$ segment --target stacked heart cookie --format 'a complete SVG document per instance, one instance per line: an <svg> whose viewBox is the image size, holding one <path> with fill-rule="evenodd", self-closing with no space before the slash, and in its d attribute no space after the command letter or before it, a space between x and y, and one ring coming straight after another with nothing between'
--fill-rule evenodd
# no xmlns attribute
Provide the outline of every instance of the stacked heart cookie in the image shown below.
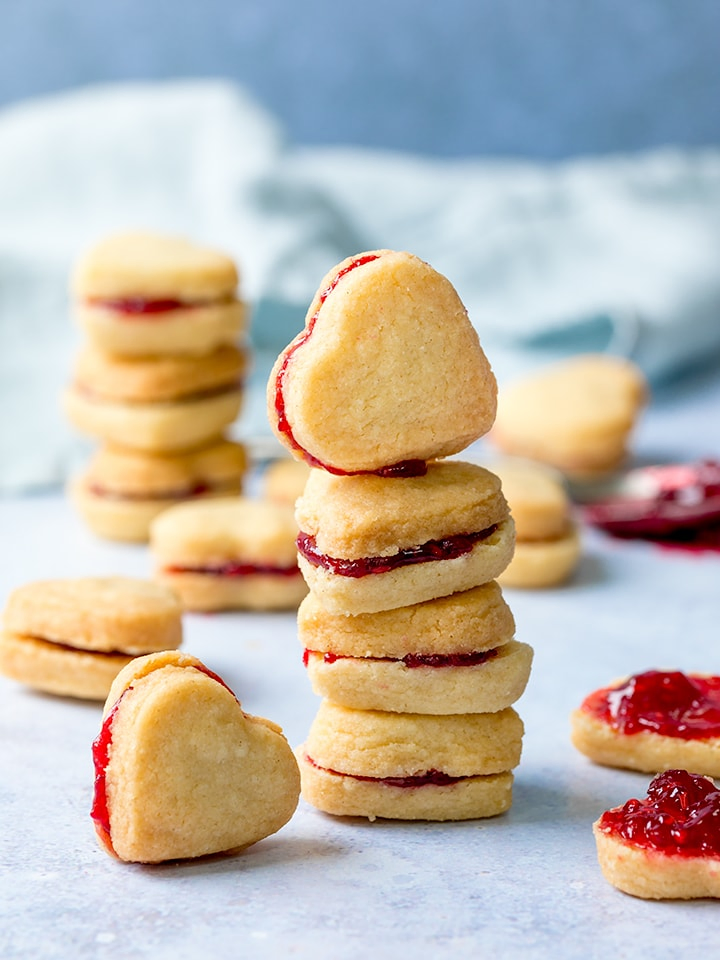
<svg viewBox="0 0 720 960"><path fill-rule="evenodd" d="M77 359L73 382L64 395L65 414L77 429L104 442L85 472L71 486L71 496L80 514L97 534L111 539L147 541L151 519L168 506L190 498L240 492L246 467L244 448L224 435L240 411L249 352L238 342L246 326L246 307L237 295L238 275L234 262L225 255L178 238L138 233L112 236L97 245L79 262L73 278L74 312L88 342Z"/></svg>
<svg viewBox="0 0 720 960"><path fill-rule="evenodd" d="M495 416L497 384L458 294L446 278L411 254L379 249L347 259L326 275L308 312L305 328L278 358L268 384L268 414L275 433L296 458L313 466L297 507L299 565L310 589L298 612L299 634L314 690L324 698L299 757L304 798L324 812L370 818L448 820L491 816L509 809L514 770L520 759L523 725L512 705L524 691L531 667L532 648L514 639L514 620L495 580L513 557L514 528L498 477L477 465L443 458L456 454L491 428Z"/></svg>

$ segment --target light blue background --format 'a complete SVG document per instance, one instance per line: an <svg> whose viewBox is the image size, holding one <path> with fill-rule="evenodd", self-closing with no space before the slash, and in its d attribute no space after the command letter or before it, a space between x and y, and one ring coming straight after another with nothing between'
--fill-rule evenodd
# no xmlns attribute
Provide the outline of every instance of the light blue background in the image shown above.
<svg viewBox="0 0 720 960"><path fill-rule="evenodd" d="M507 155L548 158L631 150L664 144L707 145L720 143L720 4L717 0L355 0L192 0L2 0L0 7L0 104L99 81L206 76L236 79L278 117L293 142L304 144L345 143L418 151L442 156Z"/></svg>

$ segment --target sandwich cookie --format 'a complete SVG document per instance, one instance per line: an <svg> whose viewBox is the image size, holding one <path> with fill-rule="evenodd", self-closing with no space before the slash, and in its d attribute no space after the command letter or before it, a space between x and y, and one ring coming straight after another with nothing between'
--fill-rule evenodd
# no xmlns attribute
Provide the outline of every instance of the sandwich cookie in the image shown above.
<svg viewBox="0 0 720 960"><path fill-rule="evenodd" d="M309 587L329 613L354 615L393 609L462 591L494 579L508 564L515 544L513 523L497 477L480 466L459 461L429 462L425 475L398 480L374 475L335 476L318 469L312 470L302 497L297 502L299 565Z"/></svg>
<svg viewBox="0 0 720 960"><path fill-rule="evenodd" d="M95 246L77 264L72 281L75 314L79 324L95 347L105 352L122 356L137 356L183 354L196 355L211 352L220 346L235 343L247 326L247 307L237 296L238 272L234 261L223 253L194 244L182 238L144 233L126 233L109 237Z"/></svg>
<svg viewBox="0 0 720 960"><path fill-rule="evenodd" d="M99 841L108 852L125 861L151 863L239 850L278 831L293 815L299 798L299 774L294 755L280 728L268 720L247 714L223 680L195 658L172 651L136 659L118 675L106 700L101 730L93 745L95 784L91 814Z"/></svg>
<svg viewBox="0 0 720 960"><path fill-rule="evenodd" d="M336 266L324 277L307 313L305 328L278 357L268 381L268 416L275 434L296 458L338 474L373 472L394 475L422 472L424 461L457 453L490 429L495 415L497 390L494 376L464 307L450 281L411 253L379 250L352 256Z"/></svg>
<svg viewBox="0 0 720 960"><path fill-rule="evenodd" d="M113 540L143 542L148 540L151 521L161 512L178 502L241 494L247 466L247 454L242 444L226 440L219 440L186 453L173 454L153 454L107 444L97 450L84 472L70 484L70 495L79 513L95 533L102 537Z"/></svg>
<svg viewBox="0 0 720 960"><path fill-rule="evenodd" d="M232 497L184 503L168 508L153 521L150 532L150 547L156 567L156 578L174 590L187 610L204 611L229 609L276 610L296 608L308 590L298 567L295 540L297 530L292 510L289 506L243 497Z"/></svg>
<svg viewBox="0 0 720 960"><path fill-rule="evenodd" d="M303 799L322 811L336 815L413 820L458 820L494 816L510 808L514 768L520 761L523 723L512 708L490 714L468 714L447 716L356 710L322 701L305 743L296 751L300 767Z"/></svg>
<svg viewBox="0 0 720 960"><path fill-rule="evenodd" d="M176 595L165 586L143 580L119 577L37 581L27 584L10 593L3 617L3 629L0 635L0 673L43 692L86 699L104 700L117 673L133 658L151 652L178 648L182 641L182 609Z"/></svg>
<svg viewBox="0 0 720 960"><path fill-rule="evenodd" d="M297 500L303 493L311 469L306 462L283 458L274 461L268 465L262 476L262 487L263 495L266 499L289 504L294 507Z"/></svg>
<svg viewBox="0 0 720 960"><path fill-rule="evenodd" d="M523 694L531 670L532 647L514 639L515 621L495 581L469 590L411 606L355 616L328 613L312 592L302 602L298 611L298 636L304 648L304 660L314 692L341 705L358 709L433 714L494 713L513 704Z"/></svg>
<svg viewBox="0 0 720 960"><path fill-rule="evenodd" d="M78 358L74 381L64 395L65 412L71 423L82 432L122 446L152 452L172 452L189 450L218 437L235 419L240 411L248 363L246 353L238 348L224 345L210 354L197 357L116 358L91 348L85 349Z"/></svg>

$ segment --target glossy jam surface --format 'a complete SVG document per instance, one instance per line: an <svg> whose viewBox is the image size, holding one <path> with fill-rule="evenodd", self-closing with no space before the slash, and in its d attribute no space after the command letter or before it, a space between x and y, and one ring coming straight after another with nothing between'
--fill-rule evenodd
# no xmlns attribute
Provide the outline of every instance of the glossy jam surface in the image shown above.
<svg viewBox="0 0 720 960"><path fill-rule="evenodd" d="M430 785L439 786L448 786L471 778L467 776L452 776L434 769L429 770L419 775L404 777L391 777L379 778L361 775L347 774L321 766L306 754L305 760L318 770L337 776L349 777L355 780L374 783L403 788L416 788Z"/></svg>
<svg viewBox="0 0 720 960"><path fill-rule="evenodd" d="M173 298L167 298L149 299L136 296L120 298L94 298L88 301L91 306L98 306L123 315L127 317L145 317L149 315L160 314L180 309L186 309L201 305L208 301L183 301Z"/></svg>
<svg viewBox="0 0 720 960"><path fill-rule="evenodd" d="M646 731L686 740L720 737L720 677L687 675L678 671L669 672L652 670L631 677L616 687L601 689L589 695L582 704L582 708L621 733L631 735Z"/></svg>
<svg viewBox="0 0 720 960"><path fill-rule="evenodd" d="M704 460L696 463L655 466L629 472L625 481L627 489L624 493L587 505L583 512L586 520L618 537L651 539L673 548L696 552L707 551L720 551L720 461Z"/></svg>
<svg viewBox="0 0 720 960"><path fill-rule="evenodd" d="M270 575L284 577L290 577L300 575L298 565L284 566L278 566L236 562L229 562L224 564L204 566L200 565L196 566L171 565L165 567L165 572L170 574L189 573L221 577L239 577L257 575Z"/></svg>
<svg viewBox="0 0 720 960"><path fill-rule="evenodd" d="M426 654L410 653L401 658L383 657L369 657L359 658L328 652L322 654L323 662L330 664L343 659L359 659L376 662L402 663L409 668L430 667L434 668L476 666L484 663L491 659L497 654L497 649L467 653L447 654ZM305 648L303 656L303 663L307 667L311 653L316 652Z"/></svg>
<svg viewBox="0 0 720 960"><path fill-rule="evenodd" d="M133 689L132 685L125 689L105 717L98 735L92 743L92 756L94 767L94 792L90 815L100 839L109 850L113 851L111 836L110 817L107 793L106 771L109 762L112 745L112 728L117 713L125 698ZM221 677L203 665L187 665L205 674L225 688L238 700Z"/></svg>
<svg viewBox="0 0 720 960"><path fill-rule="evenodd" d="M674 855L720 857L720 792L711 779L676 769L663 772L651 780L646 800L630 799L622 806L605 812L600 818L599 829L605 833L616 836L633 845Z"/></svg>
<svg viewBox="0 0 720 960"><path fill-rule="evenodd" d="M497 528L497 524L482 531L460 534L437 540L431 540L417 546L400 550L395 554L388 556L351 559L333 557L320 553L317 549L315 538L301 531L297 538L298 551L312 565L322 567L337 575L354 578L360 578L368 575L385 573L409 565L433 561L454 559L469 553L477 543L491 536Z"/></svg>

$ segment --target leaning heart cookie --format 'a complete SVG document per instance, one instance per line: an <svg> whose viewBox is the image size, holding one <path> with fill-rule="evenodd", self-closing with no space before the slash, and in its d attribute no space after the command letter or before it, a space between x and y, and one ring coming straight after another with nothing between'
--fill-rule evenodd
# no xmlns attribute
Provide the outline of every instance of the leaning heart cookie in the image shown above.
<svg viewBox="0 0 720 960"><path fill-rule="evenodd" d="M92 814L99 841L122 861L152 863L237 850L275 833L293 816L299 797L299 774L294 755L279 727L267 720L244 713L238 701L222 680L194 657L171 651L134 659L116 678L106 702L102 728L93 745L95 787Z"/></svg>
<svg viewBox="0 0 720 960"><path fill-rule="evenodd" d="M346 259L326 274L309 309L304 329L279 356L268 381L268 415L274 432L296 457L335 473L418 471L423 461L457 453L490 429L495 416L497 391L494 375L463 305L451 283L422 260L408 253L379 249Z"/></svg>

